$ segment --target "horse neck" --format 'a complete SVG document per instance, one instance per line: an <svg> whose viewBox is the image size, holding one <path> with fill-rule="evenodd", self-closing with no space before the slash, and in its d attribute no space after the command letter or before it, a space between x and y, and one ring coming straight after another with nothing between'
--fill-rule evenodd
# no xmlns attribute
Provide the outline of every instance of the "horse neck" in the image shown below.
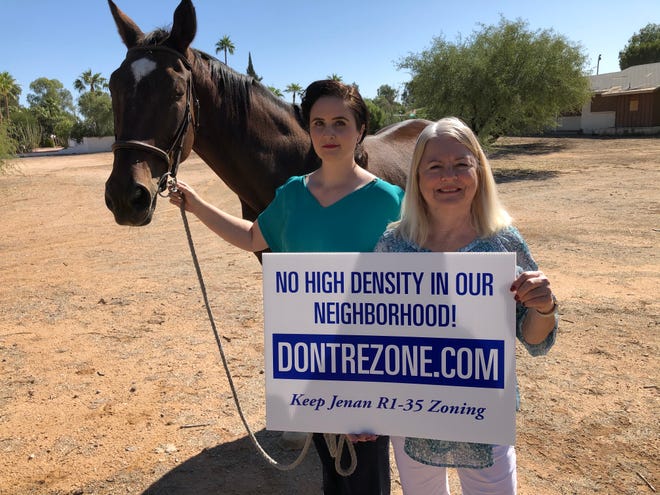
<svg viewBox="0 0 660 495"><path fill-rule="evenodd" d="M193 73L196 92L200 104L197 129L193 149L244 203L257 213L263 210L271 201L277 188L290 176L304 174L316 166L308 134L304 131L295 108L280 101L267 90L248 77L233 71L225 66L216 65L214 69L226 72L214 75L209 62L198 59L194 65Z"/></svg>

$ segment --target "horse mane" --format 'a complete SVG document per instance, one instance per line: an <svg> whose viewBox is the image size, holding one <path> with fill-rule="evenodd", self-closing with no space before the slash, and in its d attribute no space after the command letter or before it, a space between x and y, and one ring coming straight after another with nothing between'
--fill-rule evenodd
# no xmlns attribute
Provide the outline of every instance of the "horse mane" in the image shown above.
<svg viewBox="0 0 660 495"><path fill-rule="evenodd" d="M210 54L197 49L193 49L196 58L205 63L209 68L212 81L222 96L225 111L220 113L228 126L244 130L247 126L247 119L250 113L254 96L258 96L269 102L279 111L289 113L293 110L295 117L302 126L302 114L299 106L290 104L275 95L263 84L251 76L238 72Z"/></svg>
<svg viewBox="0 0 660 495"><path fill-rule="evenodd" d="M216 58L207 53L196 49L192 49L196 59L200 60L209 68L211 80L222 96L222 104L225 111L220 113L227 124L231 124L239 129L245 129L247 123L246 119L252 104L252 93L250 88L255 82L252 77L242 74L232 69Z"/></svg>
<svg viewBox="0 0 660 495"><path fill-rule="evenodd" d="M252 104L253 94L258 93L282 111L291 112L292 106L275 95L261 83L252 77L241 73L231 68L215 57L203 51L196 49L191 49L195 59L201 61L209 70L212 83L217 89L222 98L222 103L225 111L219 113L227 128L236 130L237 135L247 128L247 120ZM144 47L165 44L170 35L170 31L164 28L158 28L144 36L138 45ZM293 111L296 118L302 125L302 117L299 105L293 105Z"/></svg>
<svg viewBox="0 0 660 495"><path fill-rule="evenodd" d="M141 47L159 45L163 43L170 35L170 31L164 28L158 28L151 32L144 35L144 37L138 42L137 46Z"/></svg>

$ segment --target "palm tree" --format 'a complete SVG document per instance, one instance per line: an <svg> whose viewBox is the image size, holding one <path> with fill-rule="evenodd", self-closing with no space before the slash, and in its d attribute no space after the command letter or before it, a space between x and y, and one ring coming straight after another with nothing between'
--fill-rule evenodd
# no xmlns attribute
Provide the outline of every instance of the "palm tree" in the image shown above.
<svg viewBox="0 0 660 495"><path fill-rule="evenodd" d="M341 82L343 81L343 80L342 76L335 74L337 73L332 73L332 74L327 76L327 79L330 80Z"/></svg>
<svg viewBox="0 0 660 495"><path fill-rule="evenodd" d="M89 92L94 92L98 91L102 89L108 88L108 83L106 79L99 73L92 73L91 69L87 69L89 70L83 72L79 78L74 81L74 88L81 93L85 92L89 86Z"/></svg>
<svg viewBox="0 0 660 495"><path fill-rule="evenodd" d="M7 119L9 119L9 104L10 100L14 100L18 103L18 98L21 92L21 87L16 82L9 72L5 71L0 74L0 98L4 104L5 112ZM1 123L3 118L0 106L0 121Z"/></svg>
<svg viewBox="0 0 660 495"><path fill-rule="evenodd" d="M292 97L292 102L295 106L295 100L296 94L300 94L303 88L299 85L295 83L291 83L286 87L285 92L290 93L292 93L293 99Z"/></svg>
<svg viewBox="0 0 660 495"><path fill-rule="evenodd" d="M273 86L268 86L268 89L276 96L281 98L282 96L283 98L283 94L281 90Z"/></svg>
<svg viewBox="0 0 660 495"><path fill-rule="evenodd" d="M216 43L215 48L215 53L217 54L222 51L224 51L224 62L227 66L227 53L233 55L235 50L235 46L232 42L229 36L225 35Z"/></svg>

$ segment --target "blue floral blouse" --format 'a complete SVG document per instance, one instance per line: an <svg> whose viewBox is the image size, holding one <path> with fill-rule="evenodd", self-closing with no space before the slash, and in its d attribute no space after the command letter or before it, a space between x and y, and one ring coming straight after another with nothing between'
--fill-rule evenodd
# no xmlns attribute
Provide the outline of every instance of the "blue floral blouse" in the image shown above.
<svg viewBox="0 0 660 495"><path fill-rule="evenodd" d="M485 468L493 465L492 445L485 444L406 437L405 442L405 452L413 459L424 464L436 466L471 468ZM517 274L526 271L534 271L538 269L526 243L515 227L508 227L487 238L478 238L462 248L457 252L515 252L517 261ZM532 356L545 355L554 344L558 325L558 315L555 311L555 324L553 329L545 340L538 344L528 344L522 337L522 325L528 309L517 303L516 308L516 334L518 339ZM402 238L393 230L389 229L382 235L375 248L375 252L428 252L430 251L408 240ZM516 384L517 410L519 405L519 392Z"/></svg>

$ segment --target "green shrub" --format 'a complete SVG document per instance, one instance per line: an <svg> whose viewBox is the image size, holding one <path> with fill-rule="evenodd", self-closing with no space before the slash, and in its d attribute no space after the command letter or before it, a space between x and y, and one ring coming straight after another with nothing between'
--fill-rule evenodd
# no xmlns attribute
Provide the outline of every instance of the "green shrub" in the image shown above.
<svg viewBox="0 0 660 495"><path fill-rule="evenodd" d="M0 125L0 173L6 166L6 159L15 156L16 152L16 144L9 134L7 125L5 120Z"/></svg>
<svg viewBox="0 0 660 495"><path fill-rule="evenodd" d="M34 113L25 108L19 108L11 112L11 117L8 131L10 136L16 144L16 151L19 153L29 152L40 146L42 130Z"/></svg>
<svg viewBox="0 0 660 495"><path fill-rule="evenodd" d="M30 152L34 149L39 147L41 142L42 128L36 121L29 119L20 119L22 120L12 121L10 130L10 134L16 145L16 150L20 153Z"/></svg>

